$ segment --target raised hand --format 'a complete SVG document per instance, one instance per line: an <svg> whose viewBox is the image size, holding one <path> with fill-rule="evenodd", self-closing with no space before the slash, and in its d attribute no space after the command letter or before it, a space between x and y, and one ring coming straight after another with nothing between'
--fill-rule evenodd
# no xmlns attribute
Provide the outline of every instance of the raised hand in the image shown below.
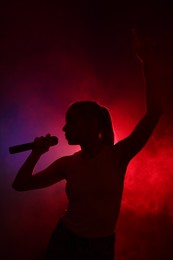
<svg viewBox="0 0 173 260"><path fill-rule="evenodd" d="M150 37L149 36L145 36L139 35L139 34L135 28L133 28L132 31L132 45L134 49L135 53L137 57L140 61L141 63L150 61L151 62L155 57L156 41Z"/></svg>

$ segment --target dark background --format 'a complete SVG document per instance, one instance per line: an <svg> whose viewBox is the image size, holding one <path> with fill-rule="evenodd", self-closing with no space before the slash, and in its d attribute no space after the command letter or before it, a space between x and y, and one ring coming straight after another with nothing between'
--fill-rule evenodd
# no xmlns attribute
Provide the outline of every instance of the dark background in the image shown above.
<svg viewBox="0 0 173 260"><path fill-rule="evenodd" d="M116 246L117 260L149 260L157 259L162 260L173 259L173 175L172 171L173 153L173 113L172 68L173 52L172 48L173 40L172 29L173 15L173 7L164 1L154 3L141 1L137 4L131 1L118 4L114 1L84 1L78 2L56 1L59 3L36 1L13 1L2 4L1 11L2 22L1 39L1 57L0 61L1 83L0 105L1 121L0 133L1 143L0 151L1 165L0 180L1 230L0 234L1 242L0 255L1 259L26 259L30 260L43 259L44 252L50 235L58 219L63 212L67 204L64 188L64 181L44 190L30 191L22 193L13 191L11 185L17 171L30 152L25 152L20 154L10 155L8 151L9 146L32 141L35 136L43 135L49 132L59 138L59 145L52 148L48 154L44 155L36 169L43 168L60 156L70 154L80 148L68 146L62 132L64 121L65 111L70 104L78 100L92 99L106 106L110 110L114 126L116 141L121 139L128 135L145 111L145 91L142 74L141 67L134 54L131 44L131 28L135 25L140 35L152 37L156 43L158 75L159 82L158 87L162 94L164 109L164 113L155 131L144 149L133 159L128 168L126 177L122 208L117 227L117 242Z"/></svg>

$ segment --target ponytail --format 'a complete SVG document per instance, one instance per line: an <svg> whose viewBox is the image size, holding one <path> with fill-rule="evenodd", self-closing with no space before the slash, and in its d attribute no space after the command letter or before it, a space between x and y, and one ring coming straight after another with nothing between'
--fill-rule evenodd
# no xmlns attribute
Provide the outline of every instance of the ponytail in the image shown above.
<svg viewBox="0 0 173 260"><path fill-rule="evenodd" d="M112 123L110 114L107 108L103 107L99 107L101 108L102 120L102 121L101 138L103 143L110 146L114 144L114 135Z"/></svg>

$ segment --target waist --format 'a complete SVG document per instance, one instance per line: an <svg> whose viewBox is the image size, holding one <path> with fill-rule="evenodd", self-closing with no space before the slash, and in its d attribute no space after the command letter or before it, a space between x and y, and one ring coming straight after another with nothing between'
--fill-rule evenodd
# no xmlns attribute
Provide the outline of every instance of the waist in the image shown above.
<svg viewBox="0 0 173 260"><path fill-rule="evenodd" d="M114 236L115 232L115 221L106 221L101 218L95 219L91 219L87 217L81 218L76 218L74 219L67 215L64 215L62 219L63 225L70 231L78 236L86 238L92 238L109 237Z"/></svg>
<svg viewBox="0 0 173 260"><path fill-rule="evenodd" d="M77 240L80 239L78 240L91 241L115 241L115 238L116 236L115 232L113 232L110 234L105 234L107 235L101 234L103 235L89 236L85 236L87 235L77 233L69 228L65 222L63 218L61 219L60 219L58 223L56 228L57 230L62 229L60 230L68 235L68 236Z"/></svg>

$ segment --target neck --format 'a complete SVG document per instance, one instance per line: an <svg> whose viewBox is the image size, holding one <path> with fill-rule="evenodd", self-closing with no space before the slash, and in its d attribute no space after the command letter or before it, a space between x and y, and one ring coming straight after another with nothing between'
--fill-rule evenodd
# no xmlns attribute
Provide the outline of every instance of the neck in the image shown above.
<svg viewBox="0 0 173 260"><path fill-rule="evenodd" d="M85 144L81 144L82 157L85 158L91 158L97 155L102 149L104 145L103 144L100 140L96 140L95 142L88 142Z"/></svg>

